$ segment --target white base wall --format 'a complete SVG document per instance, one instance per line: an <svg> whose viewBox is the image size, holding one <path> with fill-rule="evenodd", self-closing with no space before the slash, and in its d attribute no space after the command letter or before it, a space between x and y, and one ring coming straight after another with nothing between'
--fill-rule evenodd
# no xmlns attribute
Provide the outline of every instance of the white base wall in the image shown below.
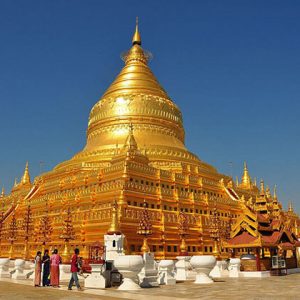
<svg viewBox="0 0 300 300"><path fill-rule="evenodd" d="M269 277L271 276L270 271L251 271L253 272L241 271L243 272L239 272L239 277L256 278L264 278Z"/></svg>

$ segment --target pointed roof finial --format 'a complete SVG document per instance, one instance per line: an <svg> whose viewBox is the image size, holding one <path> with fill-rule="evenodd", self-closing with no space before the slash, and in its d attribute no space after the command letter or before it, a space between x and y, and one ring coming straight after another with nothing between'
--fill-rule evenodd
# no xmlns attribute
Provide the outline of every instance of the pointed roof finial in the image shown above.
<svg viewBox="0 0 300 300"><path fill-rule="evenodd" d="M242 178L242 185L245 187L250 187L251 182L251 178L250 178L248 170L246 160L244 163L244 170Z"/></svg>
<svg viewBox="0 0 300 300"><path fill-rule="evenodd" d="M115 198L112 208L112 218L111 222L110 227L107 232L107 234L114 235L112 234L117 234L117 235L121 234L121 232L119 228L118 215L118 207L116 199Z"/></svg>
<svg viewBox="0 0 300 300"><path fill-rule="evenodd" d="M265 195L264 186L264 181L265 180L261 179L260 184L260 195Z"/></svg>
<svg viewBox="0 0 300 300"><path fill-rule="evenodd" d="M138 28L138 17L136 17L136 27L135 32L132 39L132 45L138 44L136 45L141 45L141 38Z"/></svg>
<svg viewBox="0 0 300 300"><path fill-rule="evenodd" d="M22 184L29 184L27 183L31 184L30 183L29 167L28 162L26 162L26 164L24 174L21 180Z"/></svg>
<svg viewBox="0 0 300 300"><path fill-rule="evenodd" d="M237 175L236 177L236 186L240 185L239 184L239 179Z"/></svg>
<svg viewBox="0 0 300 300"><path fill-rule="evenodd" d="M14 185L14 187L17 187L18 184L17 179L18 178L15 178Z"/></svg>
<svg viewBox="0 0 300 300"><path fill-rule="evenodd" d="M271 194L269 186L267 184L266 189L266 195L269 199L271 196Z"/></svg>
<svg viewBox="0 0 300 300"><path fill-rule="evenodd" d="M129 128L129 134L125 143L125 147L128 147L130 149L137 149L137 143L134 137L133 133L134 129L133 130L133 125L130 121Z"/></svg>
<svg viewBox="0 0 300 300"><path fill-rule="evenodd" d="M257 186L257 180L255 176L254 181L254 186Z"/></svg>
<svg viewBox="0 0 300 300"><path fill-rule="evenodd" d="M2 187L1 196L0 197L4 197L5 195L5 191L4 187Z"/></svg>
<svg viewBox="0 0 300 300"><path fill-rule="evenodd" d="M291 200L289 203L288 211L290 212L293 212L293 205Z"/></svg>
<svg viewBox="0 0 300 300"><path fill-rule="evenodd" d="M277 192L277 187L275 183L274 188L273 196L274 200L277 200L277 195L276 190Z"/></svg>

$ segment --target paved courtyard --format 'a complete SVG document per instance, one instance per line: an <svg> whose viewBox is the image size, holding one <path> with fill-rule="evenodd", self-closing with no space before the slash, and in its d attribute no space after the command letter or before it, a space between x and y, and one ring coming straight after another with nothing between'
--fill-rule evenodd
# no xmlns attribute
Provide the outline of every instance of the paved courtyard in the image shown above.
<svg viewBox="0 0 300 300"><path fill-rule="evenodd" d="M119 299L142 300L150 299L160 300L183 299L206 299L210 300L221 299L244 300L251 299L255 300L264 299L300 299L299 282L300 284L300 274L293 274L288 276L278 277L273 277L261 279L253 278L240 278L236 279L230 278L221 279L210 285L197 285L190 282L179 283L174 286L162 286L158 288L146 289L142 289L137 292L129 292L119 291L114 288L103 290L87 289L83 292L73 291L67 291L67 287L63 286L59 289L55 289L50 287L44 288L34 288L29 281L23 281L13 282L10 280L0 280L0 299L18 300L25 299L34 299L53 300L60 299L65 300L70 299L103 299L112 300Z"/></svg>

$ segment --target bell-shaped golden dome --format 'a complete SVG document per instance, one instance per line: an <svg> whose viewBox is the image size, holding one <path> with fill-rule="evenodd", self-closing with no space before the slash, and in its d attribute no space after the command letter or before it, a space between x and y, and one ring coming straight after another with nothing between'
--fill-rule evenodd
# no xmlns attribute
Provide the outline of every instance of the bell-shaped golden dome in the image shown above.
<svg viewBox="0 0 300 300"><path fill-rule="evenodd" d="M131 123L134 128L134 136L139 148L149 157L150 162L155 163L168 168L173 166L177 167L183 162L187 162L195 164L199 164L199 159L185 148L184 141L184 131L182 119L182 115L178 107L174 104L153 74L148 65L150 54L141 48L141 37L137 26L133 37L131 49L123 56L125 65L119 74L97 103L92 108L89 119L87 135L87 143L84 149L66 164L76 161L96 163L110 161L114 155L117 145L121 147L125 142L130 130ZM65 162L59 166L65 165ZM202 164L210 168L210 166Z"/></svg>

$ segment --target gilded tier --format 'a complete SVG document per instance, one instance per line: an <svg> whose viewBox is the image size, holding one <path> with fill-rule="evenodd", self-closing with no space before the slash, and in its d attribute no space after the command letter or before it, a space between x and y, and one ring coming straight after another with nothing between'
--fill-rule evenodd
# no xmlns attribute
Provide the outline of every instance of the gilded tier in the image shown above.
<svg viewBox="0 0 300 300"><path fill-rule="evenodd" d="M123 55L125 65L114 81L92 109L90 114L87 133L87 143L84 149L67 162L60 164L58 168L69 167L77 163L94 166L110 161L115 154L117 148L122 148L129 133L131 123L134 129L134 135L140 150L148 156L151 163L167 169L180 169L183 162L198 166L206 171L215 172L214 168L200 161L197 156L187 150L184 143L185 134L181 112L161 86L149 67L148 63L151 56L148 52L142 49L140 35L137 29L134 35L132 48Z"/></svg>

